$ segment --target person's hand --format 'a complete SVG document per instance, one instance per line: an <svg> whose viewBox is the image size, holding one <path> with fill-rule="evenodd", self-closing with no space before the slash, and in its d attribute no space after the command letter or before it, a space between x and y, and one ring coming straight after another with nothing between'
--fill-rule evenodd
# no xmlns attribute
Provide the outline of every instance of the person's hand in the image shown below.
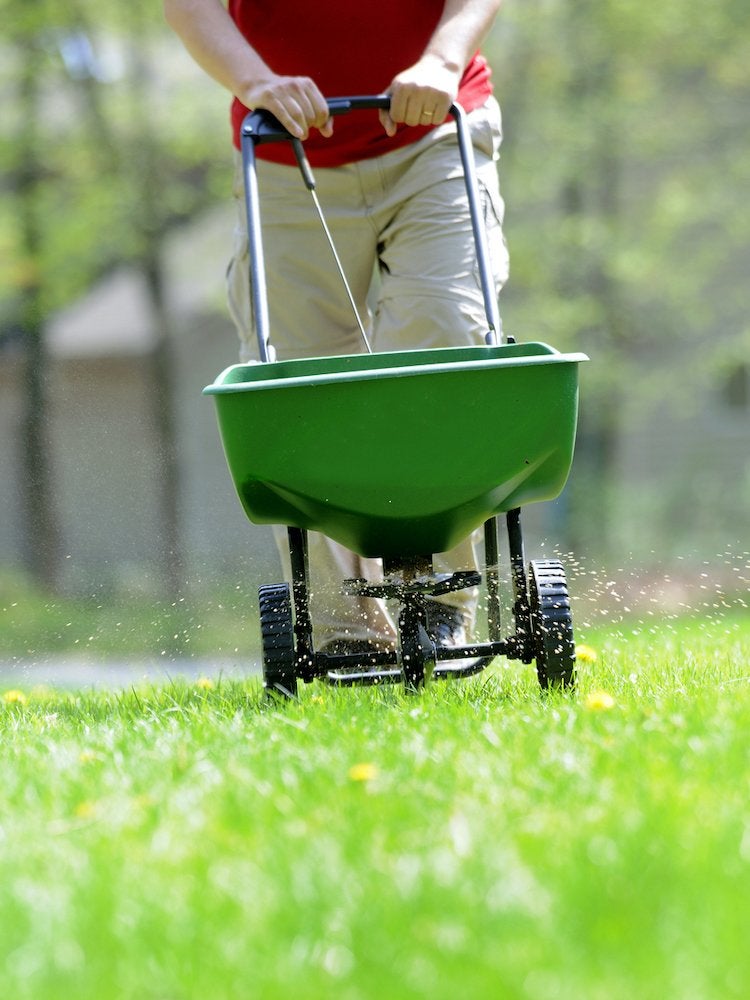
<svg viewBox="0 0 750 1000"><path fill-rule="evenodd" d="M391 95L390 111L383 110L379 112L380 121L389 136L395 136L399 122L410 126L439 124L444 121L457 96L461 74L459 70L447 66L437 58L425 55L417 63L398 74L385 91Z"/></svg>
<svg viewBox="0 0 750 1000"><path fill-rule="evenodd" d="M293 136L302 140L307 139L311 128L316 128L324 137L331 137L333 130L333 123L329 113L326 101L314 81L307 77L273 75L247 89L241 97L243 104L252 110L263 109L270 111Z"/></svg>

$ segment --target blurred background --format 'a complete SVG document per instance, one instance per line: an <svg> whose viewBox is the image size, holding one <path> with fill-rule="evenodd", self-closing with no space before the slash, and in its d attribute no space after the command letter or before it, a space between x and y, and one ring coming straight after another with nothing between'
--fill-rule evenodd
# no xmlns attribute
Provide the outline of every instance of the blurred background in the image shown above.
<svg viewBox="0 0 750 1000"><path fill-rule="evenodd" d="M199 391L237 357L237 343L224 306L224 270L232 245L231 160L227 96L197 69L163 22L160 3L135 0L125 5L103 0L2 0L0 168L0 603L7 646L65 645L66 610L43 639L16 609L35 594L49 610L77 600L103 607L156 600L171 608L200 605L206 594L232 594L252 617L255 587L279 575L269 532L250 525L240 511L223 459L211 404ZM559 501L527 509L528 547L570 553L581 577L626 577L650 600L649 580L664 600L671 584L681 600L710 581L712 596L747 597L750 514L750 9L745 0L659 0L506 0L485 50L504 114L505 141L500 167L512 277L500 301L506 333L589 354L593 363L582 367L580 429L571 481ZM184 643L189 627L163 629L165 644ZM512 426L480 431L512 435Z"/></svg>

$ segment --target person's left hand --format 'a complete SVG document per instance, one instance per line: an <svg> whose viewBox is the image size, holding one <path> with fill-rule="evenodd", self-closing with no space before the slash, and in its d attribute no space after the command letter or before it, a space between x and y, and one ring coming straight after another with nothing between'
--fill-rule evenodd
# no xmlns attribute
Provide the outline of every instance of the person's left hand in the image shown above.
<svg viewBox="0 0 750 1000"><path fill-rule="evenodd" d="M379 115L381 123L389 136L395 136L399 122L410 126L439 124L444 121L457 96L461 75L459 70L447 66L435 56L423 56L417 63L398 74L385 91L391 95L390 111L380 110Z"/></svg>

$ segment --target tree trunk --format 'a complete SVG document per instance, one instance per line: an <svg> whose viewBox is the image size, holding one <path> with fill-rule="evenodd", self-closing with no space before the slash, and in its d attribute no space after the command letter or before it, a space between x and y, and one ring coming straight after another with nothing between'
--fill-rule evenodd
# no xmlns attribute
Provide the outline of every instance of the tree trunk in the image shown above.
<svg viewBox="0 0 750 1000"><path fill-rule="evenodd" d="M595 324L577 331L582 345L594 358L615 369L626 340L626 321L617 284L608 257L616 252L620 210L619 200L621 153L616 141L617 130L612 127L612 109L618 107L615 97L618 82L606 43L608 33L597 24L600 12L598 0L575 0L567 15L567 46L572 58L568 104L581 119L582 139L572 173L561 191L560 204L571 239L560 268L561 291L564 297L585 298L594 303ZM598 397L583 401L576 451L575 472L571 486L571 518L567 542L577 550L592 548L606 554L615 541L611 502L619 448L621 397L620 382L612 377Z"/></svg>
<svg viewBox="0 0 750 1000"><path fill-rule="evenodd" d="M175 372L172 331L167 300L162 250L167 224L163 207L165 181L161 173L159 138L148 115L143 116L143 110L149 107L157 87L143 46L131 49L133 68L133 104L141 116L138 134L138 149L132 151L131 164L136 170L139 210L134 221L137 229L138 249L137 263L143 275L149 299L155 342L149 361L148 382L159 461L159 554L164 584L172 601L177 601L184 587L183 548L180 530L180 474L175 413ZM139 37L138 26L142 24L143 11L136 3L130 9L135 38Z"/></svg>
<svg viewBox="0 0 750 1000"><path fill-rule="evenodd" d="M26 275L20 298L19 318L24 344L23 405L20 436L24 533L24 561L30 573L45 588L54 589L58 583L60 545L49 437L49 360L45 337L43 290L40 274L41 232L38 217L38 192L43 164L39 154L38 129L40 111L39 90L39 62L37 48L33 40L26 40L21 48L23 61L19 92L22 128L18 141L17 219Z"/></svg>
<svg viewBox="0 0 750 1000"><path fill-rule="evenodd" d="M155 344L149 360L148 379L153 421L158 448L160 529L159 551L163 578L170 598L173 602L178 599L184 587L182 544L179 527L180 474L175 414L174 369L174 357L171 328L165 293L165 280L159 253L160 245L155 241L140 262L149 297L154 325Z"/></svg>

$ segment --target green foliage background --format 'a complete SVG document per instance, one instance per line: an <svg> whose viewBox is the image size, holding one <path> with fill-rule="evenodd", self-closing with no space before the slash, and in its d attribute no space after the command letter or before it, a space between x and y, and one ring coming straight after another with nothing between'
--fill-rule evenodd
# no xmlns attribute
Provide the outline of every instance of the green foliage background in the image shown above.
<svg viewBox="0 0 750 1000"><path fill-rule="evenodd" d="M667 490L659 483L623 494L616 463L624 433L646 433L665 405L688 421L703 398L737 376L750 393L747 283L750 210L742 195L750 180L750 12L743 0L720 0L698 6L679 0L506 0L485 48L504 113L506 138L501 167L513 272L501 301L506 329L520 339L543 339L559 347L586 349L596 361L582 371L584 405L576 466L565 506L565 546L616 553L642 533L647 520L669 555L685 545L674 515L690 499L683 495L698 479L708 515L693 518L686 530L737 539L748 525L735 526L750 492L745 433L731 467L683 468ZM82 294L118 261L145 261L171 228L229 194L228 97L198 71L164 23L160 5L140 0L124 6L110 3L2 0L0 172L0 336L28 332L29 300L42 319ZM76 38L90 43L91 59L71 58L70 42Z"/></svg>
<svg viewBox="0 0 750 1000"><path fill-rule="evenodd" d="M507 328L520 339L538 337L560 346L584 347L595 362L582 370L582 424L568 499L571 522L568 542L616 558L633 549L644 559L652 546L666 559L703 550L704 556L721 551L722 541L746 537L750 496L748 461L750 329L747 284L750 215L742 195L750 179L750 13L746 5L728 0L698 7L681 0L652 4L638 0L506 0L487 50L504 112L506 139L500 170L508 208L506 226L511 252L511 279L501 301ZM665 415L684 436L695 436L692 456L672 460L647 482L627 482L618 466L625 435L639 435L644 449ZM733 378L745 400L728 433L711 426L705 407L719 397Z"/></svg>
<svg viewBox="0 0 750 1000"><path fill-rule="evenodd" d="M59 308L84 293L105 270L142 252L146 234L164 235L169 228L223 195L224 144L228 135L223 97L208 86L199 85L163 21L160 5L137 0L123 8L115 4L39 2L32 5L6 0L0 10L7 32L0 84L6 98L0 137L0 175L7 194L0 203L0 317L10 323L19 296L33 279L43 282L45 312ZM32 260L22 240L19 202L32 188L34 214L41 238Z"/></svg>
<svg viewBox="0 0 750 1000"><path fill-rule="evenodd" d="M743 2L724 0L696 7L685 0L506 0L486 49L505 116L506 142L503 161L514 271L505 299L514 326L555 340L579 338L581 330L595 330L597 350L627 341L627 354L645 338L712 334L717 314L731 316L742 347L749 345L742 266L750 232L750 214L739 196L750 176L746 135L750 89L750 16ZM31 272L42 272L51 308L81 293L106 264L136 253L146 139L159 148L151 167L160 181L162 224L184 218L224 192L227 134L225 96L197 72L163 23L160 5L137 0L125 8L109 3L3 0L0 13L6 27L0 84L5 97L0 142L2 276L0 298L6 305ZM19 251L13 208L25 151L33 143L38 161L38 214L43 235L40 260L28 261ZM98 78L66 64L62 49L76 31L89 37ZM23 117L23 76L30 63L39 93L37 119ZM622 330L612 330L601 282L616 286ZM696 377L705 377L705 364L693 362ZM599 365L595 377L605 379L606 366Z"/></svg>

